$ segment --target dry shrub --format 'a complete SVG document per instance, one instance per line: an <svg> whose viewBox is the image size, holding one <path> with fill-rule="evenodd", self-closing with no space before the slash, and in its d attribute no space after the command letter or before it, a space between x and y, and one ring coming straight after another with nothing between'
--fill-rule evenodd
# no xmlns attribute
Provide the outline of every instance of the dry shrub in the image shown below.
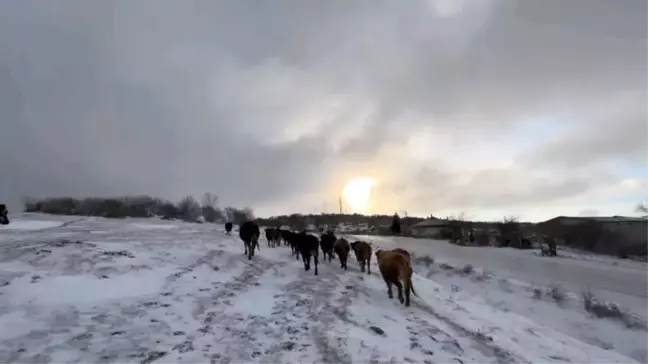
<svg viewBox="0 0 648 364"><path fill-rule="evenodd" d="M431 256L426 255L424 256L418 257L414 256L412 257L416 264L420 264L429 267L435 263L434 258Z"/></svg>
<svg viewBox="0 0 648 364"><path fill-rule="evenodd" d="M644 331L648 329L646 322L642 319L620 308L618 304L614 303L601 301L590 292L583 292L582 296L585 310L598 318L606 318L621 321L628 329L644 330Z"/></svg>
<svg viewBox="0 0 648 364"><path fill-rule="evenodd" d="M473 267L471 264L466 264L462 269L462 273L468 275L474 272L474 268Z"/></svg>
<svg viewBox="0 0 648 364"><path fill-rule="evenodd" d="M479 281L484 281L491 280L493 277L494 276L490 273L486 271L483 271L483 272L475 277L474 280Z"/></svg>
<svg viewBox="0 0 648 364"><path fill-rule="evenodd" d="M548 292L550 297L559 305L563 304L567 299L567 293L561 286L557 285L554 285Z"/></svg>
<svg viewBox="0 0 648 364"><path fill-rule="evenodd" d="M496 224L499 234L502 238L501 246L517 246L517 242L519 239L520 223L518 217L504 217L501 221Z"/></svg>

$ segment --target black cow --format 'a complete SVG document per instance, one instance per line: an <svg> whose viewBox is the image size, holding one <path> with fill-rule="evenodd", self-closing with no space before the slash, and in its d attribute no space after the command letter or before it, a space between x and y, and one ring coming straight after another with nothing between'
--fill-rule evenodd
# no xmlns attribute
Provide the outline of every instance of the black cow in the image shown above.
<svg viewBox="0 0 648 364"><path fill-rule="evenodd" d="M281 230L281 236L284 242L285 247L286 246L290 246L290 240L293 234L293 232L289 230Z"/></svg>
<svg viewBox="0 0 648 364"><path fill-rule="evenodd" d="M291 248L291 255L295 256L297 260L298 259L299 259L300 254L299 245L299 241L301 237L302 233L298 233L290 232L288 241Z"/></svg>
<svg viewBox="0 0 648 364"><path fill-rule="evenodd" d="M275 228L270 227L265 229L265 235L268 242L268 247L275 247L279 245L280 244L281 234L280 230Z"/></svg>
<svg viewBox="0 0 648 364"><path fill-rule="evenodd" d="M305 271L310 271L310 262L312 257L314 261L314 274L318 276L318 266L319 244L318 238L305 232L305 231L294 235L292 240L295 240L297 247L302 256L302 259L304 263Z"/></svg>
<svg viewBox="0 0 648 364"><path fill-rule="evenodd" d="M260 232L259 225L252 221L247 221L240 225L239 234L245 245L245 250L244 254L248 254L248 258L250 261L254 254L254 250L256 246L260 251L259 243L258 243Z"/></svg>
<svg viewBox="0 0 648 364"><path fill-rule="evenodd" d="M328 260L332 262L333 256L333 246L338 239L332 231L328 231L320 236L320 247L323 253L324 261L328 256Z"/></svg>
<svg viewBox="0 0 648 364"><path fill-rule="evenodd" d="M231 235L231 233L233 226L232 222L226 222L225 225L225 230L227 235Z"/></svg>
<svg viewBox="0 0 648 364"><path fill-rule="evenodd" d="M7 225L11 222L10 221L8 217L8 211L5 204L0 204L0 225Z"/></svg>

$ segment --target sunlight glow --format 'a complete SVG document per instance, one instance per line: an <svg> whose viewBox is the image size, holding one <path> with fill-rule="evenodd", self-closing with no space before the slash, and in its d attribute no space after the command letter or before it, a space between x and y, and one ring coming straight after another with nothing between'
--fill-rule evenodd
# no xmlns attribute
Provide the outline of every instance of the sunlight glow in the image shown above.
<svg viewBox="0 0 648 364"><path fill-rule="evenodd" d="M354 212L367 212L371 201L371 190L376 181L372 178L363 177L361 178L353 178L348 181L342 191L342 196L344 200Z"/></svg>

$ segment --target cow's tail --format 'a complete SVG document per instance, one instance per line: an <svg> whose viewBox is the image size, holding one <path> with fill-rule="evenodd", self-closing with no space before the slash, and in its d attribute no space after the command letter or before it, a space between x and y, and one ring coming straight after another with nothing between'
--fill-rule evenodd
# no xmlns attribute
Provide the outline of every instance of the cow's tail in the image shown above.
<svg viewBox="0 0 648 364"><path fill-rule="evenodd" d="M412 277L408 278L409 287L411 290L411 291L415 296L420 298L420 297L416 292L414 288L414 286L411 278Z"/></svg>
<svg viewBox="0 0 648 364"><path fill-rule="evenodd" d="M402 271L400 272L404 273L401 276L404 281L404 288L406 292L411 291L415 296L420 298L416 292L412 281L413 270L409 264L405 264Z"/></svg>

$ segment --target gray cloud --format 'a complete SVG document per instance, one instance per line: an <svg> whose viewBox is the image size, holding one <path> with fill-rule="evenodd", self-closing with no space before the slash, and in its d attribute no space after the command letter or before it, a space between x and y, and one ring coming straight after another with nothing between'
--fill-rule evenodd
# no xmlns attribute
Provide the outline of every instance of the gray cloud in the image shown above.
<svg viewBox="0 0 648 364"><path fill-rule="evenodd" d="M531 153L521 158L521 162L559 166L570 168L583 168L594 164L618 160L634 163L638 165L645 166L648 160L648 111L645 106L648 95L645 91L643 92L632 93L628 99L624 100L614 112L598 112L598 107L592 106L593 116L584 118L583 123L579 123L568 131L543 145Z"/></svg>
<svg viewBox="0 0 648 364"><path fill-rule="evenodd" d="M272 206L302 194L322 193L322 199L335 199L328 191L340 173L381 168L385 182L383 209L392 210L398 195L408 195L419 205L442 204L444 208L474 200L481 207L521 204L561 198L588 188L592 183L581 175L565 176L556 182L519 168L510 170L509 179L527 180L524 191L486 186L491 174L503 173L488 166L462 172L446 170L437 161L415 162L397 152L418 129L428 127L455 140L468 133L499 135L528 119L553 116L569 120L569 132L514 158L516 163L549 168L559 165L596 165L598 161L622 158L645 164L646 138L646 2L641 0L613 2L603 0L541 1L456 1L457 10L435 7L440 1L283 1L252 5L237 1L60 1L53 3L31 1L0 3L0 166L0 199L16 202L21 195L68 195L149 193L175 199L187 193L218 192L222 202L272 210ZM401 162L389 167L384 161L385 152ZM433 194L424 189L427 183L441 180Z"/></svg>

